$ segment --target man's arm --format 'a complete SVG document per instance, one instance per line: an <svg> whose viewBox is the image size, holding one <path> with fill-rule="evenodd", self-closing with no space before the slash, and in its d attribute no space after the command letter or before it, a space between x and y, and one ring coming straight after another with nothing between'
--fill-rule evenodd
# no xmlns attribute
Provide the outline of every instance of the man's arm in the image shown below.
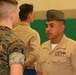
<svg viewBox="0 0 76 75"><path fill-rule="evenodd" d="M10 71L10 75L23 75L23 71L24 59L25 58L23 54L22 53L14 52L11 54L10 55L9 59Z"/></svg>
<svg viewBox="0 0 76 75"><path fill-rule="evenodd" d="M10 75L23 75L23 68L22 64L14 64L10 65Z"/></svg>
<svg viewBox="0 0 76 75"><path fill-rule="evenodd" d="M36 75L44 75L40 72L36 72Z"/></svg>
<svg viewBox="0 0 76 75"><path fill-rule="evenodd" d="M76 75L76 45L73 51L72 50L71 58L72 62L71 60L75 73L74 71L75 75Z"/></svg>
<svg viewBox="0 0 76 75"><path fill-rule="evenodd" d="M38 33L37 33L31 38L30 43L31 51L29 56L30 57L26 58L25 65L27 67L32 65L30 64L32 64L36 61L39 48L40 48L40 37Z"/></svg>
<svg viewBox="0 0 76 75"><path fill-rule="evenodd" d="M43 75L42 70L42 68L39 62L39 51L38 54L36 64L36 69L35 67L36 71L36 75Z"/></svg>

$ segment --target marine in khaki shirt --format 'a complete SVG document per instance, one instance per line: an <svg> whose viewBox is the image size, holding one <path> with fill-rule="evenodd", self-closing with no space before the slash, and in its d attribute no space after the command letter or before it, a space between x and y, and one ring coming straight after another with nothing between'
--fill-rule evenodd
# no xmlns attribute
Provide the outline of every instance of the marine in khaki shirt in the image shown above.
<svg viewBox="0 0 76 75"><path fill-rule="evenodd" d="M14 33L19 36L19 39L20 37L25 44L25 50L26 48L25 52L26 51L24 55L25 55L26 59L25 64L26 67L31 66L34 66L34 64L33 64L36 60L38 52L36 51L39 49L40 45L40 40L39 35L36 31L31 28L29 23L25 22L20 22L18 26L13 29ZM33 67L31 67L31 68L32 68Z"/></svg>
<svg viewBox="0 0 76 75"><path fill-rule="evenodd" d="M73 71L76 71L76 42L68 38L64 35L61 41L59 41L61 42L57 44L54 48L53 50L51 46L50 40L46 42L43 44L42 45L40 49L38 60L37 69L37 71L44 73L41 75L73 75Z"/></svg>
<svg viewBox="0 0 76 75"><path fill-rule="evenodd" d="M65 26L64 23L65 23L64 16L63 12L58 10L48 10L46 16L47 16L46 27L46 34L49 40L43 43L40 48L39 51L39 55L37 59L37 67L36 69L37 75L76 75L76 42L73 40L69 38L64 35L64 30Z"/></svg>
<svg viewBox="0 0 76 75"><path fill-rule="evenodd" d="M25 47L26 51L24 54L26 58L25 64L25 68L26 67L29 69L35 69L35 65L34 62L36 61L38 52L37 51L39 50L40 44L40 37L37 31L33 29L30 27L30 22L31 24L34 20L34 16L33 5L24 3L25 4L23 4L19 7L20 9L19 16L20 20L19 25L16 26L13 30L16 35L25 43Z"/></svg>

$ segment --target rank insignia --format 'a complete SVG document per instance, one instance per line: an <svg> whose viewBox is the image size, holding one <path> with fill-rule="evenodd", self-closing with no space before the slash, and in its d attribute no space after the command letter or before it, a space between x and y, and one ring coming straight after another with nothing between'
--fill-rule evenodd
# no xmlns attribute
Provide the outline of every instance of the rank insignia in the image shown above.
<svg viewBox="0 0 76 75"><path fill-rule="evenodd" d="M55 54L55 56L66 56L66 52L64 51L57 51Z"/></svg>

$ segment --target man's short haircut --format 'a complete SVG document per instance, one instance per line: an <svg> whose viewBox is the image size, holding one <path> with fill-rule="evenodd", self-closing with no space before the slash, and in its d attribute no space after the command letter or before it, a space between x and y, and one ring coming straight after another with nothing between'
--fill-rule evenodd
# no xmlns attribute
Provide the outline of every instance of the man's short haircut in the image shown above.
<svg viewBox="0 0 76 75"><path fill-rule="evenodd" d="M23 4L18 8L20 8L19 17L21 21L22 21L26 20L29 13L33 12L33 5L29 4Z"/></svg>
<svg viewBox="0 0 76 75"><path fill-rule="evenodd" d="M5 19L7 19L9 16L11 12L13 12L17 11L18 7L17 9L18 2L15 0L0 0L0 20Z"/></svg>
<svg viewBox="0 0 76 75"><path fill-rule="evenodd" d="M0 0L0 4L5 3L9 3L15 5L17 5L19 3L15 0Z"/></svg>

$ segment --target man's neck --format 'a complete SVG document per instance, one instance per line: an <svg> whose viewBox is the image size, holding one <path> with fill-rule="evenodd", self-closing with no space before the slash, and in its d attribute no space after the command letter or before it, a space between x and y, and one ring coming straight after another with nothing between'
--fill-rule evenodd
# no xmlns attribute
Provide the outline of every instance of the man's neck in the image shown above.
<svg viewBox="0 0 76 75"><path fill-rule="evenodd" d="M0 21L0 26L5 26L10 28L11 30L12 28L12 24L10 22L6 21L2 20L4 21Z"/></svg>
<svg viewBox="0 0 76 75"><path fill-rule="evenodd" d="M60 42L63 36L63 34L60 36L59 36L56 38L51 39L51 43L54 44L56 44Z"/></svg>

